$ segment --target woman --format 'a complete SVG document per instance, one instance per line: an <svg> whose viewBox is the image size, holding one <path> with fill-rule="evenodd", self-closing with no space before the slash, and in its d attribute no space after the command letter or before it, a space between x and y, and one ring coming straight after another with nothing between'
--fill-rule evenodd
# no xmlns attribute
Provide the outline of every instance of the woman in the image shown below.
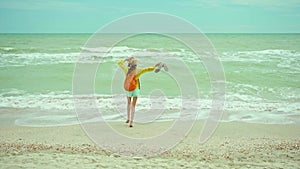
<svg viewBox="0 0 300 169"><path fill-rule="evenodd" d="M124 60L119 60L118 64L122 69L126 75L126 77L124 83L124 88L127 92L127 119L126 123L129 123L129 127L133 127L133 121L137 99L139 95L140 91L139 77L144 73L153 71L159 64L159 63L153 66L137 70L137 60L133 57L131 57ZM128 61L128 67L124 66L124 62Z"/></svg>

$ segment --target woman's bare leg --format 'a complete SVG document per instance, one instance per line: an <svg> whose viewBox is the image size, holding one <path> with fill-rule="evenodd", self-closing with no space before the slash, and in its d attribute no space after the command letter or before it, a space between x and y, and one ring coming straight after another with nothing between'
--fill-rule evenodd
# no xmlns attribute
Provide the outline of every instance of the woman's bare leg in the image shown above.
<svg viewBox="0 0 300 169"><path fill-rule="evenodd" d="M131 107L132 105L131 109L130 124L130 125L128 126L133 127L132 125L134 117L135 109L136 104L137 100L138 97L133 97L132 103Z"/></svg>
<svg viewBox="0 0 300 169"><path fill-rule="evenodd" d="M130 115L131 105L131 97L127 97L127 118L126 123L129 123L130 119Z"/></svg>

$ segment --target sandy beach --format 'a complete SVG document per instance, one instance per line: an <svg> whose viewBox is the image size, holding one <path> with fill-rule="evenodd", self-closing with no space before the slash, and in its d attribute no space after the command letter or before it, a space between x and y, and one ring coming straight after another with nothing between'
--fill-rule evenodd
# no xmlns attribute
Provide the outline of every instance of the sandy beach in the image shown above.
<svg viewBox="0 0 300 169"><path fill-rule="evenodd" d="M121 168L128 169L239 169L244 168L275 169L300 169L300 0L226 0L200 0L128 1L114 0L108 1L90 0L0 0L0 169L117 169ZM134 121L132 129L124 122L128 119Z"/></svg>
<svg viewBox="0 0 300 169"><path fill-rule="evenodd" d="M281 125L253 124L233 122L220 124L212 138L204 144L199 144L198 141L203 122L198 121L184 140L174 148L158 156L147 158L135 158L125 157L105 151L92 142L82 129L80 125L49 127L27 127L7 125L8 126L1 126L0 142L0 168L87 168L299 168L300 164L300 125ZM134 129L130 129L124 124L116 122L112 124L122 130L133 133L145 132L150 133L159 130L164 124L158 123L152 124L150 129L135 123Z"/></svg>

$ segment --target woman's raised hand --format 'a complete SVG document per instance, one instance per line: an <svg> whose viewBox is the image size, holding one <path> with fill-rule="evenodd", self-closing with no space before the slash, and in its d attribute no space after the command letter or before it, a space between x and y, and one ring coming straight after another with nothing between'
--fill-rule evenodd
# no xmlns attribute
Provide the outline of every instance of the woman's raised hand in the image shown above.
<svg viewBox="0 0 300 169"><path fill-rule="evenodd" d="M163 62L160 62L156 64L155 67L157 67Z"/></svg>

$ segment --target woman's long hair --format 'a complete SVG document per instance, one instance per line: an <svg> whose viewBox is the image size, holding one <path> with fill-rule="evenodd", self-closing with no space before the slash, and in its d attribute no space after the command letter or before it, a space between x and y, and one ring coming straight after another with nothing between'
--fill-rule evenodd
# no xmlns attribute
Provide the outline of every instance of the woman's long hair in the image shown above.
<svg viewBox="0 0 300 169"><path fill-rule="evenodd" d="M137 67L136 63L135 65L132 64L128 64L129 69L128 70L127 74L129 74L133 71L136 70L136 65Z"/></svg>

